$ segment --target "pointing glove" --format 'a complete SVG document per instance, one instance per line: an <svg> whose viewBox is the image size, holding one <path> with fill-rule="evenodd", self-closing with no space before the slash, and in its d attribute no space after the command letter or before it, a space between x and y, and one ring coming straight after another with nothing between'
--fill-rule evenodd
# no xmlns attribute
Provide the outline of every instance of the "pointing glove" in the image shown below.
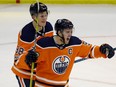
<svg viewBox="0 0 116 87"><path fill-rule="evenodd" d="M113 57L115 53L113 48L108 44L102 44L100 47L100 52L104 54L107 54L105 55L109 58L112 58Z"/></svg>

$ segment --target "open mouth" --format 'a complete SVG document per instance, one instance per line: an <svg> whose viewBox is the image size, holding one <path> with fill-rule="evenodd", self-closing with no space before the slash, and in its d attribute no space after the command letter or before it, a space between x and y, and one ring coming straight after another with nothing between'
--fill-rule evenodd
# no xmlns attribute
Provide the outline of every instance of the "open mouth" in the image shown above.
<svg viewBox="0 0 116 87"><path fill-rule="evenodd" d="M68 37L67 40L68 42L70 39L70 37Z"/></svg>

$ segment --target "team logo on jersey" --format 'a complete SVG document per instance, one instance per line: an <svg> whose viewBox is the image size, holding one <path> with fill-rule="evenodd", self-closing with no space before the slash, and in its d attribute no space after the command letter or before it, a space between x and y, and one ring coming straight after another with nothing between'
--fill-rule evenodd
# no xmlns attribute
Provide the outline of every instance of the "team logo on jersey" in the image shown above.
<svg viewBox="0 0 116 87"><path fill-rule="evenodd" d="M70 58L68 56L64 55L60 56L59 56L56 58L55 59L53 62L52 67L53 67L53 71L58 74L62 74L65 73L66 70L69 64L70 60Z"/></svg>

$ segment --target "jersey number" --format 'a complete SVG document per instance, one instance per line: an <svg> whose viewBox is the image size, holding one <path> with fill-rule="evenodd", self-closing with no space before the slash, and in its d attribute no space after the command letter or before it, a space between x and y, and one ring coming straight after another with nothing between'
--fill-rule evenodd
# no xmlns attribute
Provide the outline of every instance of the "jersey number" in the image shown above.
<svg viewBox="0 0 116 87"><path fill-rule="evenodd" d="M23 48L18 46L16 50L16 52L19 56L20 55L24 52L24 49Z"/></svg>

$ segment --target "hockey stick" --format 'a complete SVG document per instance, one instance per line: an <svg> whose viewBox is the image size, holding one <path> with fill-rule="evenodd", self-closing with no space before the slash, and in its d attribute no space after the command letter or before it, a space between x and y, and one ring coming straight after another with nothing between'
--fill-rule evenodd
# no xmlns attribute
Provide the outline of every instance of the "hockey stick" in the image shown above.
<svg viewBox="0 0 116 87"><path fill-rule="evenodd" d="M36 63L32 62L31 70L30 83L30 87L32 87L33 81L34 69L35 64ZM35 51L36 49L36 43L37 33L39 29L38 24L38 18L37 16L35 20L36 22L36 31L35 35L34 48L33 50ZM38 3L40 2L37 0L36 0L38 5ZM38 12L39 10L39 4L38 6Z"/></svg>
<svg viewBox="0 0 116 87"><path fill-rule="evenodd" d="M75 60L74 63L77 63L88 59L92 59L90 58L80 58L82 59ZM116 48L116 46L114 49L115 52ZM107 54L108 54L108 53L107 52Z"/></svg>
<svg viewBox="0 0 116 87"><path fill-rule="evenodd" d="M33 81L34 69L35 63L33 61L31 66L31 70L30 83L30 87L32 87ZM36 47L36 43L37 31L37 27L36 29L36 33L35 38L34 50L35 52ZM37 21L37 23L38 23L38 22Z"/></svg>

